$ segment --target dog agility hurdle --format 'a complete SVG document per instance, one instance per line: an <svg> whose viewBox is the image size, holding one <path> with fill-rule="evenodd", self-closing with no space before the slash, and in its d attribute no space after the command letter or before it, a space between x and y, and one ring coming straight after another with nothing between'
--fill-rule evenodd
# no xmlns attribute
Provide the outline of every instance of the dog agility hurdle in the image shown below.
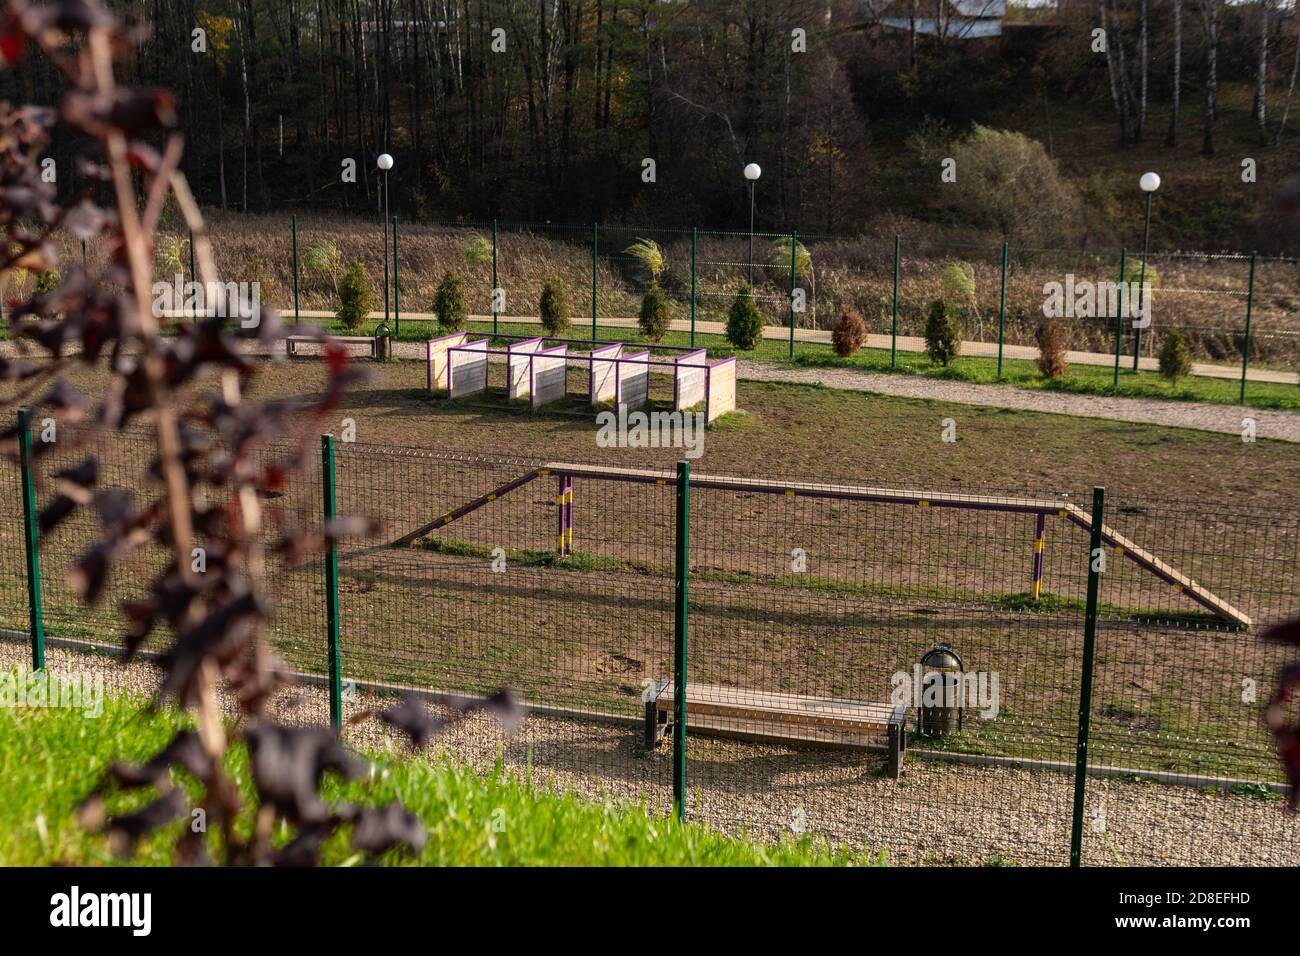
<svg viewBox="0 0 1300 956"><path fill-rule="evenodd" d="M501 357L507 368L506 397L512 401L528 401L533 408L564 398L568 393L567 369L570 363L585 363L588 367L587 401L593 405L611 402L617 407L635 409L649 403L651 371L662 370L673 376L673 409L680 411L704 404L706 423L736 409L736 357L709 361L706 350L655 345L654 350L682 352L674 358L654 357L648 348L635 352L623 343L576 339L563 339L501 335L496 338L517 339L502 349L491 348L486 338L471 341L468 333L462 332L426 341L427 389L458 399L486 391L488 364L494 355ZM588 352L569 352L570 345L590 347Z"/></svg>
<svg viewBox="0 0 1300 956"><path fill-rule="evenodd" d="M1041 592L1046 521L1052 517L1061 518L1085 531L1092 531L1092 516L1079 506L1058 500L943 493L864 486L817 484L793 481L773 481L721 476L693 476L691 487L753 493L853 501L926 508L948 508L1035 515L1031 593L1036 600ZM486 494L461 505L391 542L391 547L403 547L495 501L538 478L556 476L560 506L557 533L557 550L561 555L573 552L573 479L668 485L676 485L675 472L556 462L551 462L517 477ZM1248 615L1104 523L1100 530L1102 543L1226 622L1247 628L1253 623Z"/></svg>

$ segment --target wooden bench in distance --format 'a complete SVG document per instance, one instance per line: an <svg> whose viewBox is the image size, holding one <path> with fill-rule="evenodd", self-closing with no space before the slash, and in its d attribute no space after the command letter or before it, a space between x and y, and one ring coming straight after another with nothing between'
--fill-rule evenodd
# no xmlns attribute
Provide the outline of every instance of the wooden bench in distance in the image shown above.
<svg viewBox="0 0 1300 956"><path fill-rule="evenodd" d="M805 742L867 747L884 733L888 752L887 773L896 780L900 775L906 743L906 707L901 704L877 704L690 683L686 684L688 731L766 742ZM666 733L670 733L674 717L675 691L672 680L666 678L651 687L645 705L645 747L652 750Z"/></svg>
<svg viewBox="0 0 1300 956"><path fill-rule="evenodd" d="M331 336L332 341L338 342L346 345L363 344L368 345L372 359L376 356L377 340L372 336ZM301 343L316 344L321 344L317 338L311 336L291 335L285 337L286 353L289 357L297 354L297 345Z"/></svg>

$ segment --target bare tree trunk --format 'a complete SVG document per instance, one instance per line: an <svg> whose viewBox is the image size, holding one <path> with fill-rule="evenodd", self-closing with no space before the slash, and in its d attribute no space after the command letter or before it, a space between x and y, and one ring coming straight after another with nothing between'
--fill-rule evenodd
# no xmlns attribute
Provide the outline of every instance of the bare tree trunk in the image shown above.
<svg viewBox="0 0 1300 956"><path fill-rule="evenodd" d="M218 151L218 166L221 207L223 212L227 210L228 202L225 168L224 125L220 70L215 56L213 57L217 112Z"/></svg>
<svg viewBox="0 0 1300 956"><path fill-rule="evenodd" d="M1149 52L1148 43L1148 0L1141 0L1140 9L1139 66L1140 73L1139 84L1140 89L1137 122L1137 138L1141 139L1145 133L1145 129L1148 99Z"/></svg>
<svg viewBox="0 0 1300 956"><path fill-rule="evenodd" d="M909 24L909 67L915 67L916 61L917 38L916 21L916 0L909 0L908 12Z"/></svg>
<svg viewBox="0 0 1300 956"><path fill-rule="evenodd" d="M1120 126L1121 134L1121 143L1127 142L1128 135L1127 112L1117 75L1117 67L1112 49L1107 19L1106 0L1099 0L1098 7L1101 26L1106 38L1105 47L1105 54L1108 78L1113 103Z"/></svg>
<svg viewBox="0 0 1300 956"><path fill-rule="evenodd" d="M1200 0L1200 7L1205 27L1207 60L1206 65L1204 127L1202 151L1204 155L1214 155L1214 130L1216 115L1217 77L1217 17L1221 0Z"/></svg>
<svg viewBox="0 0 1300 956"><path fill-rule="evenodd" d="M248 147L251 134L251 100L250 96L244 31L240 26L240 20L236 16L235 21L239 49L241 85L244 99L243 135L241 146L242 169L241 212L248 212Z"/></svg>
<svg viewBox="0 0 1300 956"><path fill-rule="evenodd" d="M1266 144L1268 140L1266 122L1267 72L1268 42L1271 8L1271 0L1261 0L1261 24L1254 117L1261 144Z"/></svg>
<svg viewBox="0 0 1300 956"><path fill-rule="evenodd" d="M1170 124L1166 138L1166 145L1171 147L1176 145L1180 107L1182 36L1182 0L1172 0L1173 6L1172 72L1172 87Z"/></svg>
<svg viewBox="0 0 1300 956"><path fill-rule="evenodd" d="M1288 91L1281 120L1275 136L1275 145L1281 145L1284 129L1288 118L1291 101L1296 87L1297 75L1300 70L1300 36L1297 36L1296 49L1289 84Z"/></svg>

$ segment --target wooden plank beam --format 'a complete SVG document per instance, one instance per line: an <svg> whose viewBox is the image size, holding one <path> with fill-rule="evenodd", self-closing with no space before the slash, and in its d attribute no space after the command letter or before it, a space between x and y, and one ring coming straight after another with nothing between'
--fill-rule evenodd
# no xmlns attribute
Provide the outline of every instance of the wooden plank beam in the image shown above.
<svg viewBox="0 0 1300 956"><path fill-rule="evenodd" d="M1108 526L1103 524L1101 531L1102 540L1119 551L1122 555L1186 595L1194 601L1225 620L1248 627L1252 625L1252 618L1228 602L1222 599L1197 582ZM1067 518L1086 530L1091 530L1091 515L1074 505L1069 505Z"/></svg>
<svg viewBox="0 0 1300 956"><path fill-rule="evenodd" d="M539 468L526 473L496 488L492 491L452 510L392 542L388 547L404 547L421 537L462 517L502 497L538 477L544 476L550 473L547 468Z"/></svg>
<svg viewBox="0 0 1300 956"><path fill-rule="evenodd" d="M787 481L769 481L729 477L693 476L692 486L699 488L822 498L832 498L929 507L943 507L1017 513L1054 514L1064 517L1086 530L1091 530L1091 516L1075 504L1059 500L944 493L918 490ZM1194 601L1227 621L1249 627L1253 620L1242 611L1108 526L1103 525L1102 539L1138 565L1176 588ZM549 466L556 471L599 479L664 484L674 484L675 478L671 472L551 462Z"/></svg>
<svg viewBox="0 0 1300 956"><path fill-rule="evenodd" d="M1060 500L972 495L877 487L791 481L775 481L724 476L692 476L692 486L717 490L788 495L797 497L832 498L913 505L923 507L949 507L1029 513L1056 513L1062 509ZM675 475L670 471L663 471L577 464L564 462L549 462L548 467L555 471L589 478L640 483L675 484Z"/></svg>

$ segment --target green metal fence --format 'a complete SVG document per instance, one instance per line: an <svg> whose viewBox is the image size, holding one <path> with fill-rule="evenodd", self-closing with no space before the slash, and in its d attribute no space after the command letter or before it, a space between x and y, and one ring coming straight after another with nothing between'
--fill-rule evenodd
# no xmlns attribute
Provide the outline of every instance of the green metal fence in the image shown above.
<svg viewBox="0 0 1300 956"><path fill-rule="evenodd" d="M533 780L764 838L810 835L885 852L898 863L1300 863L1300 822L1282 815L1283 776L1260 718L1287 650L1258 640L1258 631L1292 611L1300 588L1300 517L1255 507L1030 489L861 487L771 474L723 475L696 468L638 472L595 463L548 462L363 445L325 437L320 468L297 476L268 506L268 543L286 521L314 525L336 513L372 515L382 530L299 567L273 559L269 572L277 604L269 635L278 655L320 693L319 719L345 728L370 695L411 687L431 699L515 687L533 708L522 730L503 741L487 723L468 722L441 744L459 759L488 768L497 760ZM162 558L146 549L115 573L100 604L86 609L67 588L66 569L98 533L92 516L80 512L41 542L42 562L22 565L25 486L47 504L58 472L91 450L100 458L102 483L149 496L138 465L152 456L149 436L130 432L85 445L67 428L22 468L6 463L0 616L17 650L45 631L48 651L117 641L119 602L138 596ZM915 669L937 643L959 655L966 696L955 733L922 733L926 674ZM901 706L906 719L901 777L890 777L888 727L863 729L864 708Z"/></svg>
<svg viewBox="0 0 1300 956"><path fill-rule="evenodd" d="M1235 397L1272 401L1300 368L1300 259L1232 253L1152 253L1146 258L1123 249L1044 249L916 235L830 235L659 228L600 223L587 224L411 221L371 224L295 215L246 227L218 218L210 231L223 278L262 282L262 299L299 318L329 316L337 309L338 271L356 260L364 264L382 304L385 234L391 239L392 327L398 338L424 338L433 327L437 284L448 271L463 276L471 318L485 328L535 321L542 284L552 278L565 292L574 333L604 339L630 336L651 274L628 250L638 238L658 244L665 264L656 281L667 296L677 343L727 349L721 330L740 282L749 282L770 330L761 354L817 364L831 360L828 332L842 307L861 312L871 338L855 362L870 368L929 368L921 354L927 312L934 299L945 298L961 325L967 363L988 364L979 374L1022 381L1035 379L1036 341L1051 283L1064 288L1058 320L1068 348L1078 353L1065 375L1120 387L1133 375L1138 361L1152 374L1167 334L1177 330L1194 358ZM193 245L177 233L182 261L188 247L191 266L159 263L159 275L193 274ZM1136 327L1133 307L1150 303L1150 328ZM1134 294L1142 279L1149 283L1150 295Z"/></svg>

